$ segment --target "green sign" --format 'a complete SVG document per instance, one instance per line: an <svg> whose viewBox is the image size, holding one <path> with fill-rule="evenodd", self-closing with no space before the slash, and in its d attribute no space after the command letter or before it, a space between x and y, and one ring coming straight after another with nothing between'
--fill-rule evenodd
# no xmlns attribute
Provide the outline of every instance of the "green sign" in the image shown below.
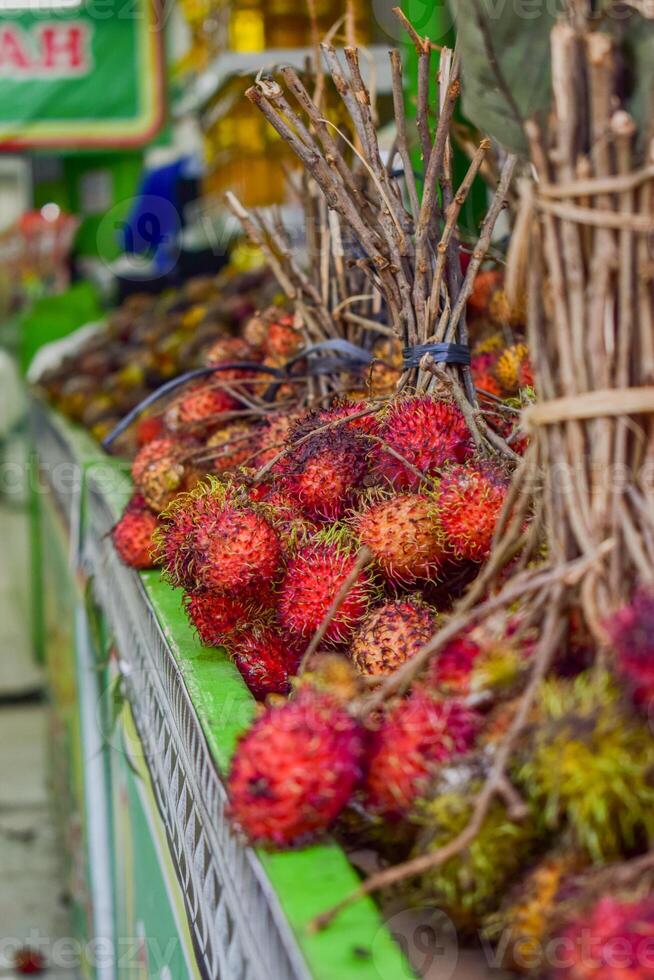
<svg viewBox="0 0 654 980"><path fill-rule="evenodd" d="M162 123L164 108L162 41L163 29L161 13L151 0L0 0L0 149L31 147L128 147L142 144L152 138Z"/></svg>

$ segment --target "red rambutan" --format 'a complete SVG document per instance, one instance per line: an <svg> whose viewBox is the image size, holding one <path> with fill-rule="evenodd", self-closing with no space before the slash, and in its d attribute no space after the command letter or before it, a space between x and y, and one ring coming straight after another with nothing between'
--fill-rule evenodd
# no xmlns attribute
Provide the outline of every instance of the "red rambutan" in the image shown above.
<svg viewBox="0 0 654 980"><path fill-rule="evenodd" d="M200 591L184 594L184 604L187 615L194 627L202 644L211 647L217 647L226 643L236 628L246 622L251 612L251 604L241 596L231 596Z"/></svg>
<svg viewBox="0 0 654 980"><path fill-rule="evenodd" d="M449 642L436 658L430 663L430 680L439 691L452 695L466 696L469 692L470 686L470 679L474 664L481 652L480 646L467 636L461 636Z"/></svg>
<svg viewBox="0 0 654 980"><path fill-rule="evenodd" d="M437 484L432 497L437 522L442 532L445 548L459 560L483 561L488 555L498 518L506 497L507 485L505 478L501 473L487 466L475 466L469 464L450 467Z"/></svg>
<svg viewBox="0 0 654 980"><path fill-rule="evenodd" d="M502 397L503 393L500 385L494 375L494 367L497 360L497 353L485 352L473 356L471 360L471 370L475 386L480 390L488 393L497 397Z"/></svg>
<svg viewBox="0 0 654 980"><path fill-rule="evenodd" d="M288 438L290 450L280 465L284 485L290 495L298 500L303 511L311 518L335 520L342 516L352 499L354 491L367 471L367 441L351 430L347 424L329 429L320 429L323 423L318 415L311 413L294 424ZM313 437L294 446L293 442L315 432Z"/></svg>
<svg viewBox="0 0 654 980"><path fill-rule="evenodd" d="M608 622L606 626L617 656L617 666L636 703L647 708L654 697L654 592L641 587L634 595L630 603L618 610Z"/></svg>
<svg viewBox="0 0 654 980"><path fill-rule="evenodd" d="M139 420L136 427L136 434L137 446L142 447L153 440L161 437L164 433L164 428L163 419L159 416L147 416Z"/></svg>
<svg viewBox="0 0 654 980"><path fill-rule="evenodd" d="M648 896L631 902L607 895L596 901L589 910L564 926L554 938L550 948L557 950L556 964L549 967L546 975L549 980L653 980L654 966L652 962L652 937L654 933L654 898Z"/></svg>
<svg viewBox="0 0 654 980"><path fill-rule="evenodd" d="M435 610L421 602L410 598L389 601L371 611L362 622L350 643L350 656L361 673L368 675L379 675L390 674L416 653L433 636L435 620Z"/></svg>
<svg viewBox="0 0 654 980"><path fill-rule="evenodd" d="M481 270L475 278L472 293L468 301L468 310L472 316L481 316L487 313L493 292L501 286L503 279L503 273L501 269L494 268Z"/></svg>
<svg viewBox="0 0 654 980"><path fill-rule="evenodd" d="M194 386L179 398L177 417L179 424L194 426L210 424L219 420L219 416L236 408L238 403L226 390L214 382L205 382Z"/></svg>
<svg viewBox="0 0 654 980"><path fill-rule="evenodd" d="M129 504L127 509L113 529L112 534L113 544L124 563L136 569L146 569L154 567L154 560L153 556L154 546L153 536L157 526L157 517L148 508L130 509Z"/></svg>
<svg viewBox="0 0 654 980"><path fill-rule="evenodd" d="M294 675L300 663L302 651L296 644L290 644L276 628L270 626L250 627L237 630L230 639L229 646L230 654L255 699L262 700L271 694L287 694L290 689L290 677Z"/></svg>
<svg viewBox="0 0 654 980"><path fill-rule="evenodd" d="M257 432L259 451L254 461L255 467L261 467L276 457L283 448L290 431L291 427L298 417L294 414L281 413L270 416Z"/></svg>
<svg viewBox="0 0 654 980"><path fill-rule="evenodd" d="M195 539L200 558L196 566L198 584L210 590L221 592L238 592L273 579L278 572L281 559L281 542L278 534L267 519L254 509L246 506L242 507L226 502L221 505L211 519L197 524Z"/></svg>
<svg viewBox="0 0 654 980"><path fill-rule="evenodd" d="M415 689L409 697L398 702L383 721L374 738L366 783L369 805L373 810L391 815L399 815L408 811L427 786L438 765L472 748L479 728L478 716L458 700L440 701L423 690Z"/></svg>
<svg viewBox="0 0 654 980"><path fill-rule="evenodd" d="M298 639L309 640L321 624L332 603L351 571L355 560L353 553L332 543L312 542L301 548L290 561L280 587L279 610L280 621L285 630ZM363 570L345 598L338 611L330 623L324 638L325 643L339 644L347 641L367 611L372 589L372 581L368 572Z"/></svg>
<svg viewBox="0 0 654 980"><path fill-rule="evenodd" d="M300 843L328 829L347 803L360 780L365 736L357 723L330 697L305 688L297 696L281 706L268 708L239 742L232 766L228 784L231 815L252 843L272 847L286 847Z"/></svg>
<svg viewBox="0 0 654 980"><path fill-rule="evenodd" d="M436 574L444 559L444 552L429 500L424 494L407 493L398 495L373 504L355 518L355 527L362 543L372 551L376 561L386 577L394 581L410 584L419 579L429 579Z"/></svg>
<svg viewBox="0 0 654 980"><path fill-rule="evenodd" d="M464 461L472 452L471 437L463 415L457 407L449 402L424 395L399 401L389 410L381 430L381 437L387 445L426 477L436 475L445 465ZM374 451L376 472L397 488L417 489L421 482L420 477L406 466L402 461L376 443Z"/></svg>
<svg viewBox="0 0 654 980"><path fill-rule="evenodd" d="M304 344L304 339L301 332L295 328L293 315L280 312L276 318L268 324L265 339L263 344L266 355L282 363L300 352Z"/></svg>

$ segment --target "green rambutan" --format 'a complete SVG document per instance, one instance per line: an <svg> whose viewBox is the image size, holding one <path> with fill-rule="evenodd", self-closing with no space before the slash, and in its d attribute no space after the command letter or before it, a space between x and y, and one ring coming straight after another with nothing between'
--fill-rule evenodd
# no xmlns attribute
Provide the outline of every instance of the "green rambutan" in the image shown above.
<svg viewBox="0 0 654 980"><path fill-rule="evenodd" d="M445 466L464 461L471 455L473 447L470 433L462 413L454 404L427 395L423 395L401 400L392 405L385 418L380 433L382 439L387 445L426 477L434 476ZM417 489L421 483L420 477L406 466L403 462L377 443L372 452L377 474L398 489Z"/></svg>
<svg viewBox="0 0 654 980"><path fill-rule="evenodd" d="M236 630L232 635L229 642L229 652L252 694L261 701L271 694L287 694L290 690L290 678L295 674L301 660L302 650L297 644L291 644L275 627L268 625L250 625Z"/></svg>
<svg viewBox="0 0 654 980"><path fill-rule="evenodd" d="M535 726L521 763L516 764L515 776L538 811L543 827L551 831L569 830L578 848L598 863L618 857L651 840L654 833L654 741L649 730L622 699L618 688L608 675L588 671L571 680L552 679L543 683L540 700L541 721Z"/></svg>
<svg viewBox="0 0 654 980"><path fill-rule="evenodd" d="M414 655L433 635L435 628L436 610L414 598L391 600L372 610L362 621L350 644L349 653L355 665L362 674L371 675L390 674Z"/></svg>
<svg viewBox="0 0 654 980"><path fill-rule="evenodd" d="M429 579L436 576L446 557L429 498L424 494L404 493L376 502L354 517L354 525L362 544L371 550L379 567L387 578L398 583L411 584L418 579Z"/></svg>
<svg viewBox="0 0 654 980"><path fill-rule="evenodd" d="M322 623L332 603L351 571L356 559L355 554L345 547L326 541L313 541L301 547L289 563L279 590L279 615L282 626L293 637L308 641ZM328 626L324 639L326 644L339 644L347 641L367 612L373 589L372 577L363 569Z"/></svg>
<svg viewBox="0 0 654 980"><path fill-rule="evenodd" d="M112 531L113 544L124 563L136 569L142 570L154 567L153 551L155 546L153 536L157 528L157 516L145 507L138 507L129 505Z"/></svg>
<svg viewBox="0 0 654 980"><path fill-rule="evenodd" d="M378 730L374 733L366 783L368 805L371 810L395 817L408 812L425 791L440 766L447 761L470 750L473 746L479 729L479 719L476 713L457 699L440 700L427 691L416 687L408 698L398 701L383 719Z"/></svg>
<svg viewBox="0 0 654 980"><path fill-rule="evenodd" d="M450 916L459 929L465 932L474 930L483 918L496 908L510 883L521 870L538 843L539 835L534 818L531 814L518 823L509 818L505 804L497 798L491 804L479 831L465 849L445 863L423 875L418 882L419 901L441 909ZM424 827L416 843L416 853L423 854L438 850L455 838L468 826L472 816L476 797L482 787L482 781L470 782L463 791L448 786L446 777L435 790L432 799L421 802L413 817Z"/></svg>
<svg viewBox="0 0 654 980"><path fill-rule="evenodd" d="M507 483L504 475L493 467L467 464L450 467L442 476L432 493L435 517L442 534L446 550L459 560L483 561L489 554L496 525L507 495Z"/></svg>
<svg viewBox="0 0 654 980"><path fill-rule="evenodd" d="M339 704L327 695L304 688L294 698L282 705L268 708L240 740L232 765L228 783L231 816L253 844L277 848L297 845L327 830L348 802L360 779L364 750L364 734L360 727Z"/></svg>

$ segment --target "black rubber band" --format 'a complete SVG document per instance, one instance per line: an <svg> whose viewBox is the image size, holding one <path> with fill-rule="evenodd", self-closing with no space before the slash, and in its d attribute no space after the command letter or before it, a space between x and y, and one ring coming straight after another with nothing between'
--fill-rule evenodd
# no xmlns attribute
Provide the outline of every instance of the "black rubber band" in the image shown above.
<svg viewBox="0 0 654 980"><path fill-rule="evenodd" d="M418 367L423 357L428 354L438 363L454 364L466 366L470 366L470 349L467 345L455 343L427 343L403 348L403 368L406 369Z"/></svg>

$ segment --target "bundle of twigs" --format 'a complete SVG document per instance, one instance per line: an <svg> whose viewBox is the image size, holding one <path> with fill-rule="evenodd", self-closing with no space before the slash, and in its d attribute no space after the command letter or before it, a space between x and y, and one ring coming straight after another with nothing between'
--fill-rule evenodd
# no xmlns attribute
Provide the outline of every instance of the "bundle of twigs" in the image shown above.
<svg viewBox="0 0 654 980"><path fill-rule="evenodd" d="M344 132L324 117L293 68L283 68L276 79L259 80L246 94L296 154L310 178L322 191L330 228L338 227L339 265L334 268L336 282L348 269L364 273L375 297L382 297L388 325L406 348L417 349L420 345L444 343L467 345L466 306L477 273L489 247L495 222L503 207L516 161L512 156L506 158L498 185L464 276L461 266L457 219L491 144L483 139L475 151L465 177L455 192L452 183L451 123L460 88L458 55L445 47L440 53L436 105L430 105L430 84L432 72L432 43L415 32L398 7L395 11L411 35L419 54L419 90L416 121L424 172L419 179L414 172L408 139L401 56L397 49L390 52L396 137L386 161L380 149L371 98L362 76L358 49L345 47L345 69L331 43L321 45L325 61L349 119L349 132ZM501 451L508 449L480 420L476 395L468 366L435 372L434 358L427 357L421 365L406 368L401 384L421 391L445 383L451 395L467 405L466 412L474 431ZM342 314L345 319L360 323L361 313L355 307L364 297L343 279L339 303L328 311L334 318L348 305L350 312ZM306 283L295 284L308 294Z"/></svg>
<svg viewBox="0 0 654 980"><path fill-rule="evenodd" d="M438 867L469 846L481 828L493 799L513 800L511 810L519 820L520 804L507 775L508 765L554 656L566 648L573 618L586 627L600 654L608 648L605 618L628 599L637 585L654 580L654 495L650 477L654 453L654 310L653 267L649 244L654 222L654 145L651 131L641 134L620 101L620 75L610 35L593 30L584 5L573 3L551 34L554 110L546 126L525 122L535 179L523 182L520 226L527 231L522 246L529 249L529 339L540 400L525 413L532 440L525 458L516 471L488 564L440 631L369 698L365 711L376 709L385 699L407 688L429 660L464 629L520 602L522 624L537 627L540 637L512 724L495 750L485 784L477 798L469 825L445 846L373 875L346 902ZM331 921L337 907L316 920L317 927ZM504 569L513 562L508 581Z"/></svg>

